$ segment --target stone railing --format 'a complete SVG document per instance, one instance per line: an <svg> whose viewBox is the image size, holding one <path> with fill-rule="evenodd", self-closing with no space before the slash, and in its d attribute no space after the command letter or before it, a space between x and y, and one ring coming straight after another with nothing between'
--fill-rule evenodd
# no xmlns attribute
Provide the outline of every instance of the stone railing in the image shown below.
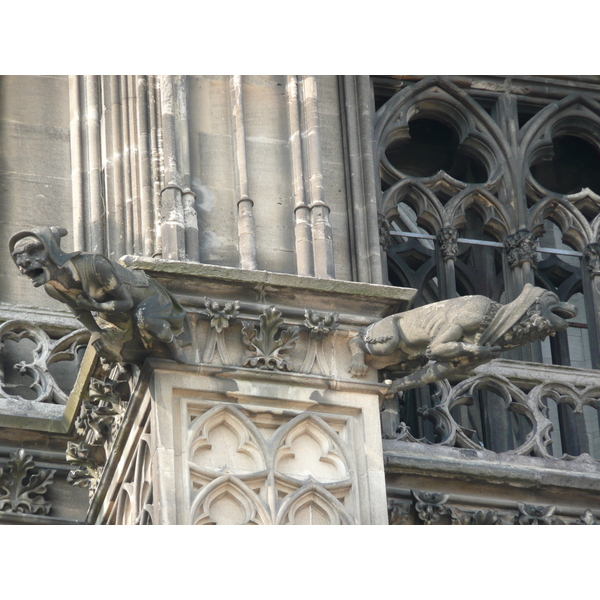
<svg viewBox="0 0 600 600"><path fill-rule="evenodd" d="M387 413L399 411L383 423L385 438L407 442L512 454L566 460L600 458L599 414L600 400L600 372L580 369L504 360L497 360L477 368L472 376L452 385L446 380L431 385L429 390L418 390L397 399L398 407L388 403Z"/></svg>

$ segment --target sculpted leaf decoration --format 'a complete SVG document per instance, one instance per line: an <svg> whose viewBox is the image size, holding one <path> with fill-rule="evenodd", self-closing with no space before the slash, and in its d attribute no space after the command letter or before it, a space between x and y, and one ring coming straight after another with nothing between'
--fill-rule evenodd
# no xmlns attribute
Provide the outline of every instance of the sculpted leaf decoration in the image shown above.
<svg viewBox="0 0 600 600"><path fill-rule="evenodd" d="M67 476L66 481L70 484L90 490L90 495L92 495L96 488L102 473L102 469L103 458L98 458L98 451L94 449L91 445L84 442L69 442L67 446L66 455L67 462L73 467Z"/></svg>
<svg viewBox="0 0 600 600"><path fill-rule="evenodd" d="M390 525L401 525L408 524L410 520L411 508L411 504L393 499L388 499L388 519Z"/></svg>
<svg viewBox="0 0 600 600"><path fill-rule="evenodd" d="M283 322L280 311L271 305L259 316L260 326L258 330L253 323L243 321L242 331L244 344L248 347L250 355L244 359L243 366L268 370L292 371L292 364L290 358L286 351L294 348L299 335L299 326L290 327L280 332L279 329Z"/></svg>
<svg viewBox="0 0 600 600"><path fill-rule="evenodd" d="M225 303L222 308L219 303L206 297L204 299L206 310L202 312L211 318L210 325L218 333L229 326L231 320L236 318L239 313L239 301Z"/></svg>
<svg viewBox="0 0 600 600"><path fill-rule="evenodd" d="M589 508L584 514L579 517L579 519L572 524L579 525L597 525L600 523L596 517Z"/></svg>
<svg viewBox="0 0 600 600"><path fill-rule="evenodd" d="M322 340L331 332L339 326L339 313L336 312L323 314L313 310L305 309L305 318L304 325L309 331L311 336L316 340Z"/></svg>
<svg viewBox="0 0 600 600"><path fill-rule="evenodd" d="M75 422L77 437L75 441L68 442L66 453L66 460L73 467L67 477L67 481L73 485L89 489L91 498L95 492L105 464L116 438L126 410L129 397L129 387L128 382L131 372L121 364L104 364L102 369L110 374L102 380L92 377L86 394L82 400L79 414Z"/></svg>
<svg viewBox="0 0 600 600"><path fill-rule="evenodd" d="M32 456L26 453L24 449L20 449L11 454L11 459L7 464L10 472L4 473L0 467L0 511L19 513L41 514L48 515L52 504L43 497L54 482L55 470L40 470L37 474L30 473L35 467Z"/></svg>
<svg viewBox="0 0 600 600"><path fill-rule="evenodd" d="M448 514L449 510L445 505L449 498L449 494L444 494L432 492L424 492L416 490L410 490L415 500L415 508L419 517L426 525L430 525L439 521L443 515Z"/></svg>
<svg viewBox="0 0 600 600"><path fill-rule="evenodd" d="M519 523L522 525L545 525L562 524L562 522L554 516L556 509L554 506L548 506L550 507L525 504L519 502L517 505L521 514L519 518Z"/></svg>

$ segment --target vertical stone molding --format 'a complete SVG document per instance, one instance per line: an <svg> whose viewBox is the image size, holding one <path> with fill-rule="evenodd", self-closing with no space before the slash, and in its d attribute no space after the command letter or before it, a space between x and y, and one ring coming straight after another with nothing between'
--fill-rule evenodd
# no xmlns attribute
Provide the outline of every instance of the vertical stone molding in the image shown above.
<svg viewBox="0 0 600 600"><path fill-rule="evenodd" d="M309 191L310 199L309 207L310 211L313 245L313 252L315 271L315 276L323 278L335 278L335 272L333 253L333 235L329 218L330 208L325 201L325 192L323 178L322 144L317 91L317 82L315 76L302 76L301 92L304 128L303 135L306 150L306 160L305 184Z"/></svg>
<svg viewBox="0 0 600 600"><path fill-rule="evenodd" d="M288 104L288 112L290 135L290 150L292 166L294 197L294 225L297 275L314 276L314 265L312 231L310 220L310 210L308 206L304 182L303 153L301 131L301 114L299 98L298 80L296 76L288 76L286 89Z"/></svg>
<svg viewBox="0 0 600 600"><path fill-rule="evenodd" d="M246 151L246 140L242 84L242 76L231 76L230 87L232 109L234 164L236 179L238 219L239 251L240 267L246 269L257 269L256 229L253 211L254 202L250 198L249 194L248 173Z"/></svg>

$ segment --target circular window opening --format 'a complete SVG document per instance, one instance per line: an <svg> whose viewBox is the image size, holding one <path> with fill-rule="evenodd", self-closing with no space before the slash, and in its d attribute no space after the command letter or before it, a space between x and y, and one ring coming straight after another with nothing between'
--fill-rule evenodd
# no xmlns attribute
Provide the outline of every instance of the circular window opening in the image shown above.
<svg viewBox="0 0 600 600"><path fill-rule="evenodd" d="M454 178L467 183L484 183L487 179L487 170L481 162L465 154L460 148L458 136L454 130L442 123L432 119L420 118L411 120L409 124L410 139L394 143L386 151L387 158L394 167L407 175L415 177L429 177L442 170Z"/></svg>
<svg viewBox="0 0 600 600"><path fill-rule="evenodd" d="M564 135L553 139L553 158L543 158L535 162L530 168L531 174L542 186L551 191L562 194L571 194L579 192L583 188L588 188L600 195L600 152L594 146L582 139L574 136Z"/></svg>

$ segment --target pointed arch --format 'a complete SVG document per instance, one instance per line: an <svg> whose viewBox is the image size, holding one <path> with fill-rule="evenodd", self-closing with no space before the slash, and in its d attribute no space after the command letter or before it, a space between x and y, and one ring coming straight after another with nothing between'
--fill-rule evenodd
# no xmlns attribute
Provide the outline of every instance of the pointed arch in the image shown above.
<svg viewBox="0 0 600 600"><path fill-rule="evenodd" d="M335 497L321 485L312 483L301 488L287 497L280 507L276 520L276 524L308 524L349 525L356 524L354 520Z"/></svg>
<svg viewBox="0 0 600 600"><path fill-rule="evenodd" d="M474 209L482 219L485 231L500 241L504 240L509 233L515 228L515 221L514 216L510 215L498 199L489 191L481 186L469 186L450 201L445 208L448 224L456 229L461 229L466 224L466 211L470 208Z"/></svg>
<svg viewBox="0 0 600 600"><path fill-rule="evenodd" d="M590 225L582 213L571 203L563 197L558 195L548 195L542 200L533 205L528 211L527 220L528 229L538 236L543 233L543 221L548 219L555 223L561 231L564 242L580 251L584 251L586 245L594 241L594 236Z"/></svg>
<svg viewBox="0 0 600 600"><path fill-rule="evenodd" d="M417 224L425 229L434 233L446 225L445 210L438 198L419 180L412 178L398 181L383 194L381 212L390 221L396 214L398 204L404 203L411 207L417 215Z"/></svg>
<svg viewBox="0 0 600 600"><path fill-rule="evenodd" d="M188 454L190 462L201 462L203 468L218 470L226 466L236 472L258 472L267 468L267 459L268 451L265 441L256 427L241 411L234 406L226 404L220 404L195 419L190 426L188 434ZM217 451L213 454L213 446L211 434L226 438L235 437L235 443L231 445L231 440L225 439L226 443L221 444L227 451L225 457ZM228 461L232 464L226 464L222 461Z"/></svg>
<svg viewBox="0 0 600 600"><path fill-rule="evenodd" d="M212 524L263 524L272 524L272 520L268 510L257 495L248 485L238 478L230 474L218 478L203 488L193 502L190 511L190 522L195 525Z"/></svg>
<svg viewBox="0 0 600 600"><path fill-rule="evenodd" d="M350 455L340 437L322 418L310 413L302 413L278 430L272 441L272 446L274 450L274 469L295 479L304 479L308 476L320 481L332 482L347 479L351 472L351 464ZM295 453L298 448L302 449L302 453Z"/></svg>

